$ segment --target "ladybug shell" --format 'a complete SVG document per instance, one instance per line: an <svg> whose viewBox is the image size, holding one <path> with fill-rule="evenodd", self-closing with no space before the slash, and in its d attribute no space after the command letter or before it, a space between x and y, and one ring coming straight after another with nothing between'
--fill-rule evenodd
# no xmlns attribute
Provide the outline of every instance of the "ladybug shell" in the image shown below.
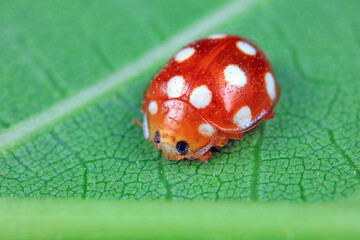
<svg viewBox="0 0 360 240"><path fill-rule="evenodd" d="M201 121L212 126L216 131L211 138L203 141L212 141L212 145L223 145L227 138L241 138L243 133L254 127L265 118L271 118L273 114L273 109L278 101L280 94L280 89L275 80L272 68L265 54L254 44L243 37L218 34L191 43L174 55L155 77L151 83L147 92L145 92L142 110L146 119L150 114L150 103L157 108L162 109L165 103L170 104L169 99L177 100L172 103L173 107L178 100L187 105L188 110L179 112L188 119L193 116L202 125ZM185 124L178 121L172 123L168 121L164 126L165 117L159 117L155 114L149 122L149 137L153 137L153 133L168 128L174 128L176 124ZM199 131L197 126L193 126L193 134L197 135ZM182 129L191 129L191 122L189 126L182 125ZM209 144L201 143L207 150ZM169 110L164 110L162 114L166 114ZM218 140L214 140L216 134Z"/></svg>

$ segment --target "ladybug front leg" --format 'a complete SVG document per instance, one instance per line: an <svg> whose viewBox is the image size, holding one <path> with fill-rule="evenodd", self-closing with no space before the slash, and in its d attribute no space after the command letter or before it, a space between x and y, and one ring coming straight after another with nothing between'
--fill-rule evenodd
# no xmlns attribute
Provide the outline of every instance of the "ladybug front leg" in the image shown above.
<svg viewBox="0 0 360 240"><path fill-rule="evenodd" d="M219 131L217 131L215 138L215 140L213 146L214 147L220 147L224 146L227 142L228 141L228 137L223 133Z"/></svg>
<svg viewBox="0 0 360 240"><path fill-rule="evenodd" d="M210 159L212 158L211 152L209 151L206 152L206 153L201 156L198 157L201 161L206 162Z"/></svg>
<svg viewBox="0 0 360 240"><path fill-rule="evenodd" d="M209 151L208 151L206 152L202 155L196 154L189 154L184 156L184 158L186 158L190 160L199 159L204 162L208 162L206 161L212 158L211 152Z"/></svg>

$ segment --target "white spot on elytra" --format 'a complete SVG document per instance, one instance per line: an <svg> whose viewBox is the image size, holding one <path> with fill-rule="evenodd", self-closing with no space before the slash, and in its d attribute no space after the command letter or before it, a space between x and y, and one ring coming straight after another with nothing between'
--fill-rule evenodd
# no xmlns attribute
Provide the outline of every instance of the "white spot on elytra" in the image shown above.
<svg viewBox="0 0 360 240"><path fill-rule="evenodd" d="M174 57L176 61L180 63L181 62L189 58L195 53L195 49L193 48L187 47L189 48L185 48L181 50L177 53L176 53L175 57Z"/></svg>
<svg viewBox="0 0 360 240"><path fill-rule="evenodd" d="M214 134L215 130L210 124L201 124L198 129L200 133L204 136L212 136Z"/></svg>
<svg viewBox="0 0 360 240"><path fill-rule="evenodd" d="M235 65L229 65L225 68L224 73L225 77L225 81L228 82L233 85L240 87L244 86L247 82L247 78L245 74L242 69Z"/></svg>
<svg viewBox="0 0 360 240"><path fill-rule="evenodd" d="M235 115L233 119L233 122L238 125L241 129L244 129L248 127L251 123L252 116L250 108L248 106L244 106L239 110L238 111Z"/></svg>
<svg viewBox="0 0 360 240"><path fill-rule="evenodd" d="M256 50L253 46L246 42L242 41L238 41L236 44L239 49L246 54L250 55L254 55L256 54Z"/></svg>
<svg viewBox="0 0 360 240"><path fill-rule="evenodd" d="M204 108L209 105L210 101L211 103L212 94L211 92L205 84L194 89L190 97L190 103L197 108Z"/></svg>
<svg viewBox="0 0 360 240"><path fill-rule="evenodd" d="M158 109L158 105L157 105L156 101L151 101L148 107L148 109L149 113L153 115L154 114L156 114Z"/></svg>
<svg viewBox="0 0 360 240"><path fill-rule="evenodd" d="M226 34L218 33L217 34L213 34L207 37L210 39L219 39L223 38L227 36Z"/></svg>
<svg viewBox="0 0 360 240"><path fill-rule="evenodd" d="M181 93L184 87L185 81L183 77L179 76L174 76L176 77L171 78L167 84L167 94L169 98L177 98L181 96Z"/></svg>
<svg viewBox="0 0 360 240"><path fill-rule="evenodd" d="M265 75L266 89L271 99L274 100L276 96L276 92L275 81L273 75L269 72L268 71Z"/></svg>
<svg viewBox="0 0 360 240"><path fill-rule="evenodd" d="M150 131L149 128L148 119L146 114L143 114L143 130L144 136L146 140L149 140L149 135Z"/></svg>

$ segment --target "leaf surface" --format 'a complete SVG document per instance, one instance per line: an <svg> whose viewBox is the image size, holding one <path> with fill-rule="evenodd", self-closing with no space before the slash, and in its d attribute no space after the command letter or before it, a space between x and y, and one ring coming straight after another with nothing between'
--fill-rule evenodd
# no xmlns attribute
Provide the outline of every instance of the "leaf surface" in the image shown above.
<svg viewBox="0 0 360 240"><path fill-rule="evenodd" d="M151 68L88 105L35 134L10 148L4 148L0 160L0 196L6 198L69 198L173 200L188 199L267 201L282 200L309 202L320 200L332 200L350 196L359 189L360 134L359 127L360 114L359 75L360 55L358 1L328 1L326 5L319 1L291 1L279 0L256 3L246 11L238 14L209 32L225 32L242 35L251 39L268 53L282 90L282 95L274 119L261 124L239 141L231 141L206 164L196 161L170 162L143 139L141 128L131 123L134 118L141 119L140 107L143 90L163 62L159 61ZM123 2L121 6L109 1L104 6L75 4L66 1L55 4L8 3L7 8L1 8L3 13L1 46L9 57L3 58L1 98L4 104L1 110L2 128L11 133L13 125L37 113L93 84L167 39L187 26L220 7L216 0L210 4L185 2L182 8L187 11L177 11L177 7L167 3L166 8L173 12L164 11L147 2ZM14 20L29 7L34 9L26 13L20 22ZM31 85L19 84L26 79ZM11 7L16 4L22 7Z"/></svg>

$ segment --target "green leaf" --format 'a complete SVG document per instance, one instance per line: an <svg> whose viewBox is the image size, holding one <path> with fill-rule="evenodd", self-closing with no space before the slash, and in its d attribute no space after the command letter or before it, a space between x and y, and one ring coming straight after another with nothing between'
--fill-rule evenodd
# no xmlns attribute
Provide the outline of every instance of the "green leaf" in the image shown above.
<svg viewBox="0 0 360 240"><path fill-rule="evenodd" d="M360 188L360 96L358 92L360 85L358 67L360 63L359 4L357 0L341 1L288 1L284 0L262 1L243 0L238 2L202 1L163 2L159 1L115 1L74 3L70 1L7 2L0 5L0 46L2 51L0 59L0 100L2 104L0 110L0 193L1 198L30 199L46 198L166 200L240 200L249 202L257 213L247 212L242 218L240 213L224 222L228 223L251 216L251 222L280 213L290 212L279 223L296 232L309 229L311 216L325 219L323 229L328 228L330 235L321 231L320 236L341 236L330 233L343 234L332 220L349 218L348 213L340 214L344 205L322 201L351 198ZM141 128L133 124L132 119L141 119L140 109L143 90L162 65L176 50L189 41L217 31L241 35L251 39L267 53L273 65L282 93L274 119L264 122L250 132L240 141L231 141L207 163L196 161L169 161L144 140ZM223 207L245 209L247 204L220 202L209 207L211 218ZM47 201L47 209L60 204L67 212L79 205L78 201ZM93 218L108 202L83 202L87 203L78 214L94 208ZM28 201L9 201L13 208L0 210L10 216L15 213L16 206L28 206ZM302 202L281 210L282 203L254 203L280 200ZM175 207L185 212L195 209L203 203L186 204L182 203ZM47 215L38 215L44 201L38 201L30 209L29 214L42 217ZM301 214L306 216L299 226L288 220ZM248 224L244 229L262 228L266 223L261 221L254 225ZM349 226L349 234L360 228L342 221L342 227ZM278 228L274 228L275 236L288 236ZM154 203L141 202L134 205L147 207ZM160 223L166 223L171 217L170 211L164 218ZM249 236L263 237L260 233L252 231ZM355 204L348 207L359 213ZM200 229L199 233L204 233L207 229ZM50 227L53 235L57 230ZM320 201L314 205L308 202ZM100 229L106 229L105 223Z"/></svg>

